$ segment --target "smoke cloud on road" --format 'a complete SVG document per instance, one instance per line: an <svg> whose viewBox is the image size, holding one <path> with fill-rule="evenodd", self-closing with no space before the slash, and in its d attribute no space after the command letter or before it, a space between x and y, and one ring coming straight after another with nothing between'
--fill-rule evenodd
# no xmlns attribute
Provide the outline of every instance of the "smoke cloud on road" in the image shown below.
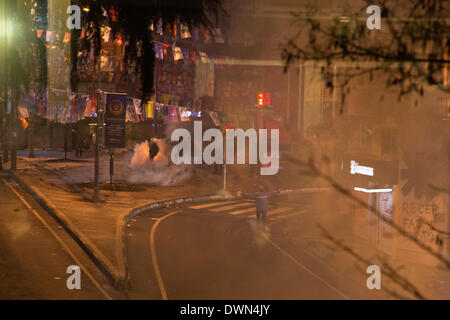
<svg viewBox="0 0 450 320"><path fill-rule="evenodd" d="M138 144L134 147L133 153L129 161L128 167L130 171L127 177L127 182L137 184L135 183L151 184L165 186L178 185L183 183L189 179L192 175L192 169L186 166L178 166L171 164L169 157L170 149L169 145L160 139L153 138L153 141L156 142L159 148L159 153L152 159L150 160L148 140Z"/></svg>

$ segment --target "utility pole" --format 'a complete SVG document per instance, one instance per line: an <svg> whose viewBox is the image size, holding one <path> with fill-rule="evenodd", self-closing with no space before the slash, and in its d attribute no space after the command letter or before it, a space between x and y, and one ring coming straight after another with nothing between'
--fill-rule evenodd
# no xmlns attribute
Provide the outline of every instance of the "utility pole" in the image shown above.
<svg viewBox="0 0 450 320"><path fill-rule="evenodd" d="M33 127L32 129L33 123L31 115L29 118L28 125L27 129L26 129L28 148L29 152L28 153L28 157L30 158L34 158L35 156L34 152L33 137Z"/></svg>
<svg viewBox="0 0 450 320"><path fill-rule="evenodd" d="M113 182L114 168L114 147L111 147L110 152L110 184L112 187Z"/></svg>
<svg viewBox="0 0 450 320"><path fill-rule="evenodd" d="M5 69L6 65L5 54L5 38L0 36L0 72L3 76L0 79L0 124L1 144L3 148L5 144L5 132L4 128L5 122L4 123L5 111L5 107L4 92L6 85L6 78ZM4 6L6 6L2 0L0 10L0 29L5 30L4 26L5 16L5 10ZM0 168L1 170L3 160L0 156Z"/></svg>
<svg viewBox="0 0 450 320"><path fill-rule="evenodd" d="M7 32L3 32L0 36L1 50L2 62L1 60L2 70L2 90L0 93L2 96L2 103L3 107L1 111L2 113L2 124L1 131L2 137L3 159L4 163L8 162L8 150L7 146L8 142L7 136L8 128L7 114L8 96L8 80L9 78L7 58L8 56L8 36ZM6 5L5 1L1 1L0 20L0 30L7 30L7 22Z"/></svg>
<svg viewBox="0 0 450 320"><path fill-rule="evenodd" d="M12 92L11 103L11 170L16 172L17 168L17 159L16 146L17 134L16 130L17 110L17 104L19 99L19 95L20 95L19 91L17 89Z"/></svg>
<svg viewBox="0 0 450 320"><path fill-rule="evenodd" d="M100 116L100 112L102 112L102 108L100 108L100 103L102 103L101 95L101 91L99 90L98 89L97 98L96 115L97 115L96 119L95 134L94 155L95 159L94 172L94 182L93 201L95 202L99 202L100 200L99 181L99 136Z"/></svg>
<svg viewBox="0 0 450 320"><path fill-rule="evenodd" d="M95 136L94 155L95 159L94 172L94 181L93 202L100 202L99 174L99 146L100 136L99 138L100 132L100 124L103 119L104 118L100 119L100 114L103 113L103 108L104 108L103 104L101 86L101 55L102 53L100 49L100 54L97 59L97 65L98 63L97 70L98 86L97 97L96 112L97 118L96 116Z"/></svg>
<svg viewBox="0 0 450 320"><path fill-rule="evenodd" d="M3 94L4 94L3 117L2 121L3 125L2 129L3 131L2 138L3 154L3 158L4 164L8 162L9 155L8 146L8 138L9 126L7 109L8 99L8 90L6 84L5 85L5 86Z"/></svg>

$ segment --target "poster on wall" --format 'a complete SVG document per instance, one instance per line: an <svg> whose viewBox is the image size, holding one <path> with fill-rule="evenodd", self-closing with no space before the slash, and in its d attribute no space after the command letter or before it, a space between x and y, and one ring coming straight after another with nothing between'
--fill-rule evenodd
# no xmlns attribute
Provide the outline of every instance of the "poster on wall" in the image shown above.
<svg viewBox="0 0 450 320"><path fill-rule="evenodd" d="M442 235L448 233L450 224L448 219L449 197L445 189L448 175L445 171L441 173L437 170L435 174L430 170L423 170L428 164L427 160L419 161L416 154L413 161L408 157L401 161L400 166L401 172L398 197L396 203L394 216L398 225L406 232L412 235L424 245L433 251L442 253L448 251L448 243ZM418 262L424 265L434 266L439 265L439 261L429 253L429 250L423 250L406 238L399 236L398 245L398 258L407 261L411 261ZM444 158L443 166L438 164L440 160L435 156L433 165L439 168L448 166ZM442 187L432 188L432 182ZM442 180L436 178L440 173Z"/></svg>
<svg viewBox="0 0 450 320"><path fill-rule="evenodd" d="M107 93L106 96L105 123L105 146L110 148L113 147L117 148L121 148L125 147L125 119L126 115L127 95L125 94L111 93Z"/></svg>

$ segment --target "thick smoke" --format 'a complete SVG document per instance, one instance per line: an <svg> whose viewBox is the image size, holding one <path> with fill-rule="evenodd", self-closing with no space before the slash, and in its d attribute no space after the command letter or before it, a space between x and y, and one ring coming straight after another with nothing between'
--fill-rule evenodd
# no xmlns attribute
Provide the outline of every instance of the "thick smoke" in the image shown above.
<svg viewBox="0 0 450 320"><path fill-rule="evenodd" d="M170 146L160 139L153 138L153 141L156 142L159 148L159 153L152 159L150 159L149 152L149 145L147 140L135 146L132 157L129 162L130 175L127 177L127 181L134 184L138 183L159 185L164 186L178 185L183 183L191 177L192 173L191 168L183 165L177 166L170 162Z"/></svg>

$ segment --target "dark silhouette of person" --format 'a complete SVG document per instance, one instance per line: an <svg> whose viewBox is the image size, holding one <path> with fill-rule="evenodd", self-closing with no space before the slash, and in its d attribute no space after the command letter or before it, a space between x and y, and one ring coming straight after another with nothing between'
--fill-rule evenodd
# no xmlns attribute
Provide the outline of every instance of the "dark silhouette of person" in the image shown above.
<svg viewBox="0 0 450 320"><path fill-rule="evenodd" d="M83 149L86 143L85 139L84 139L80 133L79 134L78 128L74 128L73 130L72 128L72 138L73 144L75 148L76 152L76 157L82 157Z"/></svg>
<svg viewBox="0 0 450 320"><path fill-rule="evenodd" d="M150 159L154 159L159 152L159 148L156 142L152 140L154 139L152 138L148 140L149 148L149 155Z"/></svg>

